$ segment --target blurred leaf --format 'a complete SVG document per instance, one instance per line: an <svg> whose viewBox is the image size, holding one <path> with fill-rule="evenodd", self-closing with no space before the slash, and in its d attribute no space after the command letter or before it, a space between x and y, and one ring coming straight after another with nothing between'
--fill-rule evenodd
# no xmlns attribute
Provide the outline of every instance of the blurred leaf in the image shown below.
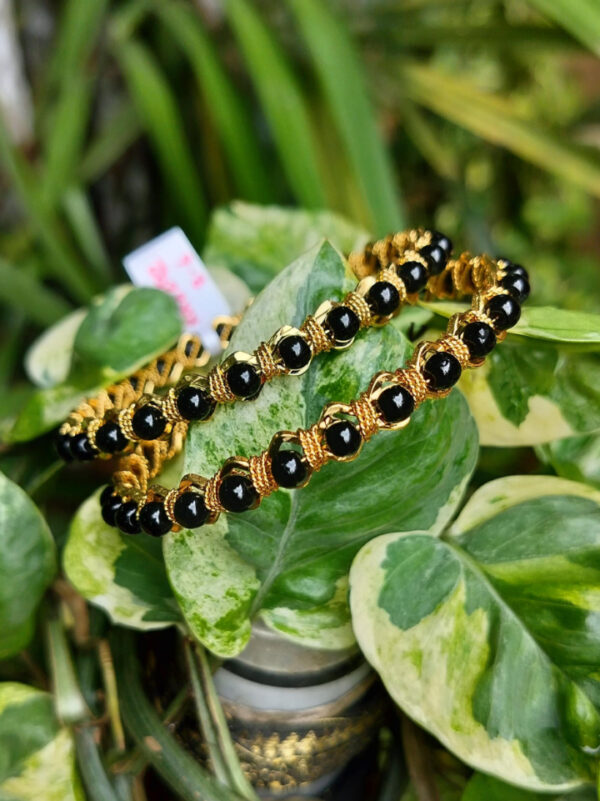
<svg viewBox="0 0 600 801"><path fill-rule="evenodd" d="M176 623L181 619L166 576L160 541L144 534L134 537L121 534L118 530L106 524L102 519L98 491L84 502L73 518L64 552L63 565L68 579L84 598L104 610L114 623L141 630L159 629Z"/></svg>
<svg viewBox="0 0 600 801"><path fill-rule="evenodd" d="M61 296L45 286L28 271L22 268L18 269L0 257L0 299L21 310L35 323L41 326L48 326L69 312L70 306Z"/></svg>
<svg viewBox="0 0 600 801"><path fill-rule="evenodd" d="M62 201L64 210L74 236L86 258L88 263L95 271L100 281L105 284L110 278L111 269L110 263L90 201L84 191L78 186L71 186L63 195Z"/></svg>
<svg viewBox="0 0 600 801"><path fill-rule="evenodd" d="M473 495L455 524L439 540L424 532L410 531L383 536L364 546L351 567L350 592L353 626L362 651L381 676L390 694L406 713L473 768L506 778L532 790L561 792L593 781L598 766L594 751L600 732L600 716L593 704L600 702L600 685L595 667L600 656L597 598L600 546L600 493L582 485L547 476L513 476L486 484Z"/></svg>
<svg viewBox="0 0 600 801"><path fill-rule="evenodd" d="M348 33L339 19L320 0L288 0L302 32L324 92L328 99L334 119L356 175L360 192L364 195L370 211L368 226L376 235L382 236L405 225L405 215L401 205L393 166L376 125L374 110L369 99L360 58Z"/></svg>
<svg viewBox="0 0 600 801"><path fill-rule="evenodd" d="M104 119L101 128L86 150L81 159L79 167L79 177L82 182L93 182L99 178L120 158L140 135L142 128L138 114L127 98L108 117Z"/></svg>
<svg viewBox="0 0 600 801"><path fill-rule="evenodd" d="M76 772L73 740L68 730L59 728L54 717L51 695L23 684L5 682L0 684L0 799L6 801L86 801Z"/></svg>
<svg viewBox="0 0 600 801"><path fill-rule="evenodd" d="M227 16L241 47L247 67L262 105L262 109L270 126L282 165L293 193L301 205L310 208L321 207L326 205L314 138L305 101L291 68L283 53L257 11L245 0L228 0L226 4Z"/></svg>
<svg viewBox="0 0 600 801"><path fill-rule="evenodd" d="M0 617L2 624L0 631L0 660L19 652L27 645L33 632L35 610L55 571L55 548L52 536L43 517L23 490L0 473Z"/></svg>
<svg viewBox="0 0 600 801"><path fill-rule="evenodd" d="M530 5L534 6L543 14L549 17L564 28L596 54L596 56L600 56L600 8L595 0L548 0L529 0Z"/></svg>
<svg viewBox="0 0 600 801"><path fill-rule="evenodd" d="M363 247L368 239L367 233L334 213L326 211L315 212L277 207L256 206L236 201L215 211L212 216L203 257L211 268L217 267L228 268L241 277L255 293L263 289L268 282L287 265L325 238L344 253Z"/></svg>
<svg viewBox="0 0 600 801"><path fill-rule="evenodd" d="M137 41L125 41L118 39L115 44L116 55L123 71L131 96L156 153L168 191L175 201L180 221L193 242L198 243L203 241L206 212L206 204L202 188L199 181L197 167L188 143L177 102L171 89L151 51Z"/></svg>
<svg viewBox="0 0 600 801"><path fill-rule="evenodd" d="M56 39L52 48L50 62L47 69L50 82L63 85L72 79L74 75L80 72L91 52L105 18L105 13L109 4L109 0L86 0L85 4L77 0L65 0L61 7L61 12L58 18L60 23Z"/></svg>
<svg viewBox="0 0 600 801"><path fill-rule="evenodd" d="M501 98L481 92L470 80L448 75L428 66L411 64L404 66L401 73L406 94L415 101L429 108L494 145L505 147L524 159L533 163L545 170L574 182L596 196L600 196L600 163L595 156L589 155L580 148L552 135L530 121L519 117L512 104Z"/></svg>
<svg viewBox="0 0 600 801"><path fill-rule="evenodd" d="M590 484L600 489L600 435L595 434L586 436L570 437L551 442L537 450L545 461L549 462L558 474L565 478Z"/></svg>
<svg viewBox="0 0 600 801"><path fill-rule="evenodd" d="M219 61L198 14L183 4L172 2L168 4L158 2L156 6L157 13L187 55L200 88L205 96L207 113L212 116L220 139L228 155L234 180L244 198L259 202L267 202L273 199L270 178L265 165L249 113L243 102L241 93L236 92Z"/></svg>
<svg viewBox="0 0 600 801"><path fill-rule="evenodd" d="M43 388L54 386L65 381L70 369L76 333L87 313L87 309L79 309L72 312L44 332L30 347L25 356L24 365L28 377L37 386Z"/></svg>

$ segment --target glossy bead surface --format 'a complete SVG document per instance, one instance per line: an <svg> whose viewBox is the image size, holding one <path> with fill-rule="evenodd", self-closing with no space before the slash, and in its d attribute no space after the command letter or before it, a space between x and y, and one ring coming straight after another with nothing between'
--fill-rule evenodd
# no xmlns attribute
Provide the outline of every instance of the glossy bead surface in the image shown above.
<svg viewBox="0 0 600 801"><path fill-rule="evenodd" d="M132 421L132 428L136 436L142 440L153 440L159 437L164 433L167 423L166 419L160 410L152 404L144 404L133 414Z"/></svg>
<svg viewBox="0 0 600 801"><path fill-rule="evenodd" d="M204 420L211 415L215 407L215 403L208 393L197 387L189 385L182 387L177 391L176 402L177 408L182 417L186 420L195 421Z"/></svg>
<svg viewBox="0 0 600 801"><path fill-rule="evenodd" d="M148 534L156 537L163 536L171 530L172 524L168 516L163 503L159 501L151 501L143 505L139 513L139 520L142 530Z"/></svg>
<svg viewBox="0 0 600 801"><path fill-rule="evenodd" d="M333 308L328 314L326 319L327 324L333 335L336 343L340 344L349 342L357 333L360 326L360 322L358 317L354 311L348 307L341 305Z"/></svg>
<svg viewBox="0 0 600 801"><path fill-rule="evenodd" d="M502 287L508 291L510 295L520 303L524 302L529 297L530 291L530 286L527 278L519 274L513 273L508 273L500 282Z"/></svg>
<svg viewBox="0 0 600 801"><path fill-rule="evenodd" d="M100 451L107 453L116 453L123 450L128 445L128 440L121 430L117 422L113 421L108 421L99 427L96 433L95 440L96 444Z"/></svg>
<svg viewBox="0 0 600 801"><path fill-rule="evenodd" d="M55 449L59 457L66 462L70 462L74 459L71 449L71 437L67 434L62 434L58 433L55 438Z"/></svg>
<svg viewBox="0 0 600 801"><path fill-rule="evenodd" d="M431 275L436 275L442 272L446 265L448 257L447 251L438 244L432 244L422 247L419 252L427 261L429 266L429 271Z"/></svg>
<svg viewBox="0 0 600 801"><path fill-rule="evenodd" d="M396 423L405 420L411 415L414 410L415 406L414 398L408 390L401 386L391 386L384 390L379 396L376 402L382 417L388 423Z"/></svg>
<svg viewBox="0 0 600 801"><path fill-rule="evenodd" d="M431 242L444 250L448 258L452 252L453 248L453 244L450 238L442 233L437 231L433 231L431 235Z"/></svg>
<svg viewBox="0 0 600 801"><path fill-rule="evenodd" d="M353 424L346 420L342 420L334 423L326 429L325 435L327 446L331 453L338 457L348 457L357 453L361 445L362 439L360 432Z"/></svg>
<svg viewBox="0 0 600 801"><path fill-rule="evenodd" d="M307 366L312 358L312 353L308 343L301 335L289 335L282 339L277 346L277 350L282 361L286 368L293 370L298 370Z"/></svg>
<svg viewBox="0 0 600 801"><path fill-rule="evenodd" d="M251 398L257 395L261 388L261 381L260 374L254 366L244 362L236 362L230 366L226 372L226 376L229 387L236 396L242 398Z"/></svg>
<svg viewBox="0 0 600 801"><path fill-rule="evenodd" d="M243 512L251 508L258 498L258 494L249 477L234 474L230 474L223 479L219 487L218 493L219 499L223 507L229 512Z"/></svg>
<svg viewBox="0 0 600 801"><path fill-rule="evenodd" d="M197 528L203 525L209 517L209 511L204 502L204 498L202 494L196 491L189 490L178 495L173 507L173 512L176 522L184 528L189 529Z"/></svg>
<svg viewBox="0 0 600 801"><path fill-rule="evenodd" d="M114 493L114 489L112 484L108 484L103 490L100 496L99 501L101 506L109 502Z"/></svg>
<svg viewBox="0 0 600 801"><path fill-rule="evenodd" d="M116 512L115 517L116 526L124 533L133 535L140 533L141 527L137 515L137 503L132 500L123 503Z"/></svg>
<svg viewBox="0 0 600 801"><path fill-rule="evenodd" d="M507 294L493 296L486 306L485 310L488 316L493 320L495 328L500 331L506 330L514 326L519 321L521 314L520 306L517 300Z"/></svg>
<svg viewBox="0 0 600 801"><path fill-rule="evenodd" d="M273 455L271 463L271 470L274 477L279 486L290 489L297 487L305 481L308 474L308 470L305 462L299 453L293 450L280 450Z"/></svg>
<svg viewBox="0 0 600 801"><path fill-rule="evenodd" d="M419 262L415 261L409 261L397 266L396 270L399 277L403 280L408 294L411 294L420 291L426 284L429 276L427 268Z"/></svg>
<svg viewBox="0 0 600 801"><path fill-rule="evenodd" d="M521 276L528 280L529 276L527 270L521 265L504 258L499 259L504 263L503 265L504 271L508 274Z"/></svg>
<svg viewBox="0 0 600 801"><path fill-rule="evenodd" d="M395 313L400 305L400 296L396 287L391 283L387 281L376 281L369 290L366 296L366 299L371 309L375 315L384 317Z"/></svg>
<svg viewBox="0 0 600 801"><path fill-rule="evenodd" d="M471 357L474 358L483 357L487 355L492 351L496 344L496 335L492 327L485 323L474 321L466 325L463 329L460 336L463 341L467 346Z"/></svg>
<svg viewBox="0 0 600 801"><path fill-rule="evenodd" d="M103 520L110 526L116 526L115 516L117 512L121 507L123 503L122 498L117 494L112 491L112 487L110 485L102 494L101 499L101 512ZM105 495L107 489L109 492L108 496L102 499Z"/></svg>
<svg viewBox="0 0 600 801"><path fill-rule="evenodd" d="M88 435L84 433L80 433L71 438L70 446L71 452L74 458L80 461L86 461L94 459L98 452L93 446L89 439Z"/></svg>
<svg viewBox="0 0 600 801"><path fill-rule="evenodd" d="M461 367L457 358L450 353L440 352L434 352L427 360L423 368L423 374L430 388L434 390L443 390L448 389L454 385L460 377L461 373Z"/></svg>

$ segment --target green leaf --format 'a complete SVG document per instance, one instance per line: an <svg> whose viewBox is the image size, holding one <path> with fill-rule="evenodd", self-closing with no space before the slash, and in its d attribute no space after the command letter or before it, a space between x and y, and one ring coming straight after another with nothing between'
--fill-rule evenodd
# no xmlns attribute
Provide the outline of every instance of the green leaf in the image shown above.
<svg viewBox="0 0 600 801"><path fill-rule="evenodd" d="M2 625L0 631L0 660L18 652L26 646L33 632L35 610L55 571L55 550L52 536L44 519L33 503L21 488L0 473L0 618Z"/></svg>
<svg viewBox="0 0 600 801"><path fill-rule="evenodd" d="M380 674L390 694L403 710L471 766L534 791L567 790L592 781L597 769L595 750L600 732L600 681L595 668L600 657L598 596L600 553L600 493L586 486L547 476L513 476L486 484L474 494L455 523L440 540L415 530L380 537L364 547L355 560L350 575L352 621L362 651Z"/></svg>
<svg viewBox="0 0 600 801"><path fill-rule="evenodd" d="M0 684L0 801L85 801L75 765L73 740L68 730L59 728L53 715L52 700L50 695L23 684L5 682Z"/></svg>
<svg viewBox="0 0 600 801"><path fill-rule="evenodd" d="M98 491L82 504L72 520L64 552L63 565L70 582L84 598L103 609L115 623L142 630L163 628L179 621L178 610L167 580L159 541L145 535L134 537L123 535L116 529L103 522L101 515Z"/></svg>
<svg viewBox="0 0 600 801"><path fill-rule="evenodd" d="M40 342L39 349L29 360L35 365L34 370L42 375L42 380L49 383L63 373L71 342L73 347L69 372L64 382L38 391L27 402L10 433L11 441L25 441L41 434L57 425L84 397L95 394L102 388L120 380L172 346L181 332L181 321L176 301L170 296L156 289L122 287L113 288L103 296L97 299L79 325L73 339L73 328L78 317L73 317ZM58 365L49 372L42 373L37 365L53 352L59 352Z"/></svg>
<svg viewBox="0 0 600 801"><path fill-rule="evenodd" d="M290 4L301 30L334 119L356 175L360 193L364 196L370 213L369 228L379 237L405 225L405 215L400 202L392 164L377 127L374 110L370 101L360 58L346 29L325 4L315 0L290 0Z"/></svg>
<svg viewBox="0 0 600 801"><path fill-rule="evenodd" d="M512 786L493 777L478 773L475 773L466 786L464 794L460 797L460 801L505 801L597 801L597 797L593 789L587 788L558 795L551 795L533 792Z"/></svg>
<svg viewBox="0 0 600 801"><path fill-rule="evenodd" d="M57 293L45 286L29 272L22 268L17 268L0 257L0 299L13 307L22 311L35 323L42 326L46 326L54 323L69 311L70 305Z"/></svg>
<svg viewBox="0 0 600 801"><path fill-rule="evenodd" d="M333 245L344 253L363 247L369 238L367 233L334 213L326 211L309 211L252 205L240 202L234 202L229 205L218 209L212 216L203 257L210 267L226 267L241 277L255 293L262 290L269 281L285 267L324 238L329 239Z"/></svg>
<svg viewBox="0 0 600 801"><path fill-rule="evenodd" d="M84 5L76 0L68 0L62 6L59 18L60 25L51 53L52 58L48 67L48 73L50 80L60 84L68 82L90 55L103 21L108 4L108 0L89 0Z"/></svg>
<svg viewBox="0 0 600 801"><path fill-rule="evenodd" d="M540 450L544 460L550 463L554 469L561 477L590 484L600 489L600 436L596 434L584 436L566 438L552 442Z"/></svg>
<svg viewBox="0 0 600 801"><path fill-rule="evenodd" d="M549 17L568 31L598 56L600 56L600 10L594 0L578 0L574 2L570 0L529 0L530 4L537 8L541 13Z"/></svg>
<svg viewBox="0 0 600 801"><path fill-rule="evenodd" d="M223 517L217 525L194 533L182 531L165 538L164 553L171 582L192 631L208 648L224 656L238 652L249 635L251 617L262 611L268 623L289 636L317 647L339 648L352 642L345 590L349 565L356 551L368 540L403 523L439 531L451 514L474 467L477 451L476 435L464 401L457 392L443 403L423 405L405 432L382 433L366 445L359 459L349 464L331 464L312 477L309 487L296 492L281 491L264 500L259 509L244 515ZM373 373L403 365L411 348L400 331L391 326L363 331L347 351L320 355L303 376L277 379L266 385L256 402L216 410L207 437L202 424L191 427L186 448L186 470L209 476L231 454L249 455L265 449L276 430L303 427L316 422L323 406L330 400L349 401L366 388ZM297 325L326 298L339 298L355 283L338 254L328 242L307 252L272 281L250 307L233 338L230 350L253 348L284 323Z"/></svg>
<svg viewBox="0 0 600 801"><path fill-rule="evenodd" d="M310 208L326 206L315 142L305 101L288 61L257 11L245 0L229 0L226 4L227 16L241 49L249 72L271 130L279 156L289 184L297 200L304 206Z"/></svg>

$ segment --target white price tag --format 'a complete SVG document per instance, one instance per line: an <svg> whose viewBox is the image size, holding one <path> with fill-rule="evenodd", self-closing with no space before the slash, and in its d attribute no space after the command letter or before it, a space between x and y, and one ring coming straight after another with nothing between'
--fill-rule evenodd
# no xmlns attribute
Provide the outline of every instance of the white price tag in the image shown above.
<svg viewBox="0 0 600 801"><path fill-rule="evenodd" d="M204 263L194 249L181 228L175 226L124 257L123 264L133 284L160 289L173 296L179 305L186 331L198 334L204 346L214 355L218 355L221 350L220 340L212 326L213 319L218 316L231 314L228 303L209 273Z"/></svg>

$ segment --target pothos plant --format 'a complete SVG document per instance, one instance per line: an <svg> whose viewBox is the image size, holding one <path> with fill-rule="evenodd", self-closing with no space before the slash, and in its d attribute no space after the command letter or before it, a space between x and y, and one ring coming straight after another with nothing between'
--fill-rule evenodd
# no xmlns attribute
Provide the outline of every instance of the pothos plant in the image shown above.
<svg viewBox="0 0 600 801"><path fill-rule="evenodd" d="M276 493L247 515L223 517L213 527L170 534L161 541L142 535L130 539L102 522L96 489L54 536L30 497L7 477L0 478L0 657L6 659L22 651L33 638L45 589L51 585L71 610L101 609L113 627L143 632L172 626L220 659L241 653L256 619L307 647L342 648L357 643L398 706L470 769L455 770L451 781L442 769L430 777L441 799L477 799L596 798L600 736L600 316L535 307L535 292L518 325L484 367L465 376L447 400L422 405L407 430L375 436L355 462L325 466L303 491ZM296 325L324 299L341 297L354 283L342 254L363 244L368 235L333 215L234 204L214 215L204 258L236 309L257 292L229 347L249 351L284 323ZM118 798L119 782L103 765L97 742L79 722L93 722L98 700L87 650L72 663L69 650L82 642L76 623L71 647L44 603L55 696L18 682L0 683L0 799L32 799L81 799L80 771L90 798ZM36 390L3 432L7 443L27 443L55 427L80 398L120 378L168 347L182 329L175 302L158 291L120 286L49 330L30 350L25 365ZM321 356L303 377L268 384L256 402L219 408L209 426L192 425L183 457L165 471L160 482L174 484L182 472L212 473L229 454L249 455L262 449L276 430L310 425L328 400L349 401L365 388L372 373L402 365L410 355L415 331L440 328L457 306L440 302L405 310L390 326L364 331L350 350ZM129 768L151 762L182 798L230 799L254 796L233 766L228 788L193 763L158 723L149 747L147 729L155 715L117 638L116 678L104 670L105 687L115 742L124 745L120 714L139 749ZM75 467L52 486L78 481ZM419 786L409 785L403 799L421 798ZM45 482L59 468L46 468Z"/></svg>

